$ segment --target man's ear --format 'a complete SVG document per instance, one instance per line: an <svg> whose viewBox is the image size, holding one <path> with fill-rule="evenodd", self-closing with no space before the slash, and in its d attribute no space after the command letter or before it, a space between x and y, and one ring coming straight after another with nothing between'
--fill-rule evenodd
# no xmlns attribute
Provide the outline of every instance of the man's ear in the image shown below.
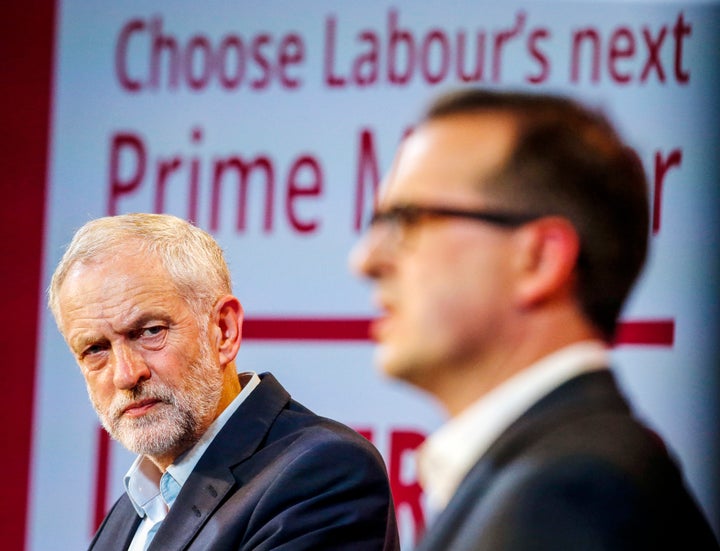
<svg viewBox="0 0 720 551"><path fill-rule="evenodd" d="M575 282L575 270L580 249L580 238L575 228L567 219L560 217L545 217L526 225L518 230L516 251L519 274L516 296L519 306L526 308L535 306L552 298L573 293Z"/></svg>
<svg viewBox="0 0 720 551"><path fill-rule="evenodd" d="M242 333L243 310L239 301L235 296L227 295L220 298L216 303L214 310L216 324L215 329L218 333L218 337L216 345L220 362L223 367L233 361L239 349L241 341Z"/></svg>

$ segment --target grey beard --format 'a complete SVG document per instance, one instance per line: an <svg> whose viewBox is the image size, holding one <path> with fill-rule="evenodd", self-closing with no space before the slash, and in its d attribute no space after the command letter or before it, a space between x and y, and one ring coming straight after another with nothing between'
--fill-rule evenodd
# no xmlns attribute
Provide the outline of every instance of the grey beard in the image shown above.
<svg viewBox="0 0 720 551"><path fill-rule="evenodd" d="M175 457L195 444L200 438L210 423L217 408L222 390L222 379L219 369L208 362L209 355L201 353L200 359L189 366L184 382L183 388L173 389L163 382L150 380L141 382L134 388L117 395L107 412L102 412L91 394L91 399L103 426L111 436L132 452L153 457L168 456ZM122 412L129 404L142 399L153 399L161 401L151 411L141 417L133 418L123 416Z"/></svg>

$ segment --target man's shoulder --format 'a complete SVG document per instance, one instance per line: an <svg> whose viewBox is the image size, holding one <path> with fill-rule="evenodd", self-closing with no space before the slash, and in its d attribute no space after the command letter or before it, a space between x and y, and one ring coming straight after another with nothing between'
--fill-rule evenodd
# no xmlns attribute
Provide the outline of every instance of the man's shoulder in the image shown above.
<svg viewBox="0 0 720 551"><path fill-rule="evenodd" d="M316 455L321 456L325 453L342 454L359 454L373 457L373 459L382 461L375 447L364 437L350 427L336 420L316 414L292 399L287 406L276 419L268 434L268 441L297 451L302 448L311 448Z"/></svg>
<svg viewBox="0 0 720 551"><path fill-rule="evenodd" d="M531 488L583 488L586 483L594 486L601 480L609 487L614 483L627 484L649 495L661 488L681 488L683 484L679 468L660 437L634 416L608 373L581 376L560 387L526 412L495 442L473 468L465 479L464 485L499 489L503 492L527 491Z"/></svg>
<svg viewBox="0 0 720 551"><path fill-rule="evenodd" d="M245 403L234 415L234 419L225 427L220 440L212 449L214 461L228 461L243 468L237 470L245 480L249 474L285 471L289 467L298 468L304 465L321 466L326 472L330 469L347 471L354 469L386 477L385 464L377 449L364 437L348 426L336 420L319 415L292 398L274 377L268 374L262 377L262 383L251 395L254 399ZM240 464L231 460L233 456L240 460Z"/></svg>
<svg viewBox="0 0 720 551"><path fill-rule="evenodd" d="M707 532L700 513L685 484L680 469L658 435L632 416L627 408L602 405L603 399L599 396L584 407L571 407L558 401L534 412L510 435L506 435L476 464L462 483L443 516L438 532L433 538L469 541L503 541L508 537L537 542L549 537L553 544L541 548L579 548L583 545L560 544L559 534L573 542L594 537L612 542L603 548L630 548L634 546L614 547L619 542L641 541L635 548L666 538L671 542L680 532L670 527L673 523ZM451 535L458 529L463 537Z"/></svg>
<svg viewBox="0 0 720 551"><path fill-rule="evenodd" d="M564 384L531 408L504 434L499 438L493 450L502 465L527 457L532 457L536 467L561 464L581 460L614 465L618 468L646 477L648 465L655 463L666 468L671 466L672 461L663 440L643 422L635 416L610 373L585 374Z"/></svg>
<svg viewBox="0 0 720 551"><path fill-rule="evenodd" d="M252 407L265 408L265 404L258 403L267 400L273 401L275 397L279 395L285 398L269 428L266 443L281 441L286 446L319 445L360 448L376 453L375 449L369 441L352 428L337 420L319 415L304 405L294 399L270 373L261 374L262 383L255 392L259 402L252 403Z"/></svg>

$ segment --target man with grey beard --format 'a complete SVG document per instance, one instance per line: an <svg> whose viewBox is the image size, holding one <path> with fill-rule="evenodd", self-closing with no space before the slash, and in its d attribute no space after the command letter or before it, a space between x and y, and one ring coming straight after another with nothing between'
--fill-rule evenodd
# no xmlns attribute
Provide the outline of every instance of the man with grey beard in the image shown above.
<svg viewBox="0 0 720 551"><path fill-rule="evenodd" d="M369 442L344 425L318 416L293 400L271 374L237 373L235 358L240 345L243 311L239 301L232 293L229 272L220 247L210 235L182 220L169 215L133 214L94 219L76 233L52 277L48 302L57 323L84 376L92 404L109 435L139 455L124 478L126 491L114 505L89 546L93 550L198 549L286 549L399 550L396 522L384 462Z"/></svg>

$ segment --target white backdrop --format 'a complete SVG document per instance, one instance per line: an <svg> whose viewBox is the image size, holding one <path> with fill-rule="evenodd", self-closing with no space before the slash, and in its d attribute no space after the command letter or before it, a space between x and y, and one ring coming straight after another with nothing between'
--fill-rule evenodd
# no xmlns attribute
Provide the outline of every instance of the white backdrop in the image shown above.
<svg viewBox="0 0 720 551"><path fill-rule="evenodd" d="M403 543L409 548L423 522L423 503L415 482L412 448L442 421L442 413L424 395L385 379L372 368L372 344L351 328L372 316L366 285L349 275L346 258L368 216L375 184L389 165L397 143L433 95L460 84L565 92L605 110L640 154L649 173L655 205L651 257L646 271L622 318L650 332L616 346L613 355L623 385L641 413L669 442L717 532L720 517L718 499L718 262L719 155L720 2L642 2L522 1L366 2L298 1L232 2L128 1L109 5L88 0L60 2L45 248L44 286L75 229L91 218L113 213L163 211L191 219L214 234L225 250L249 324L238 362L241 370L272 371L294 396L316 411L336 418L368 434L386 457L395 489ZM43 311L39 356L29 541L29 550L80 549L89 543L98 507L106 507L122 492L121 479L133 457L114 444L106 461L98 457L99 431L80 374L47 312ZM301 336L282 338L283 320L337 321L335 328L298 321ZM107 493L98 492L98 468L108 464ZM669 332L660 335L650 322L660 321ZM239 185L239 167L246 171L245 186Z"/></svg>

